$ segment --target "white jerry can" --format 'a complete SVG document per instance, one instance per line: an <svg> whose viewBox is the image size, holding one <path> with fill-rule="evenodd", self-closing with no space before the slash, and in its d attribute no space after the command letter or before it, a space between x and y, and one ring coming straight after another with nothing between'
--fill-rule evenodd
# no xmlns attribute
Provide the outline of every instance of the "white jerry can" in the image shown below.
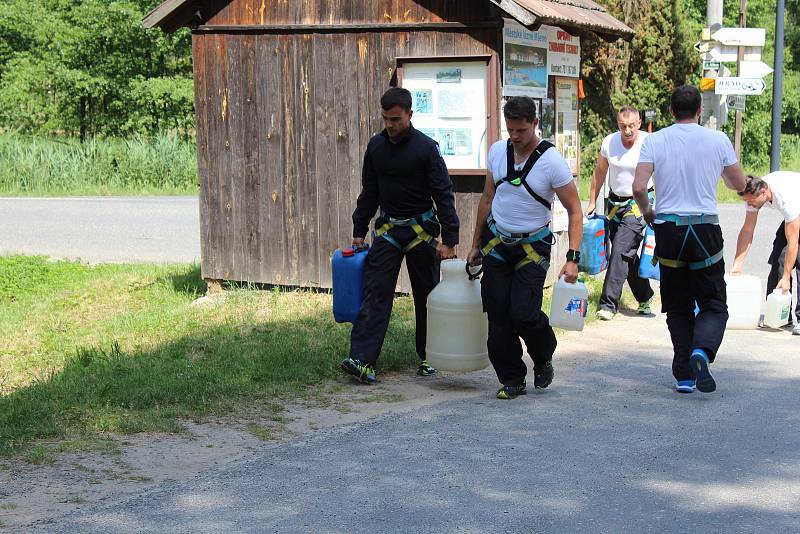
<svg viewBox="0 0 800 534"><path fill-rule="evenodd" d="M585 285L579 281L573 284L567 283L563 276L555 283L552 295L550 316L549 320L552 327L566 330L583 331L588 307L588 291Z"/></svg>
<svg viewBox="0 0 800 534"><path fill-rule="evenodd" d="M479 280L469 280L466 270L466 260L452 259L442 261L441 268L442 280L429 295L427 301L427 325L426 358L433 367L444 371L463 372L475 371L486 368L490 363L487 350L488 320L483 308Z"/></svg>
<svg viewBox="0 0 800 534"><path fill-rule="evenodd" d="M727 302L729 317L726 328L736 330L757 329L759 321L762 301L761 290L761 283L758 277L750 275L741 275L735 276L725 275Z"/></svg>
<svg viewBox="0 0 800 534"><path fill-rule="evenodd" d="M767 297L766 310L764 318L764 324L772 328L780 328L787 324L790 319L792 299L791 293L784 293L781 289L776 289Z"/></svg>

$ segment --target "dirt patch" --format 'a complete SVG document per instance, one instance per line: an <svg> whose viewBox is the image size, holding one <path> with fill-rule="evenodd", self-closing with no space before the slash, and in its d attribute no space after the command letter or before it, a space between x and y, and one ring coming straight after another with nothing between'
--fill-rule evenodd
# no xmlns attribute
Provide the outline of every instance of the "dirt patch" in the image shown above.
<svg viewBox="0 0 800 534"><path fill-rule="evenodd" d="M409 412L450 400L493 395L497 380L490 368L483 371L463 375L442 373L438 376L424 378L406 374L385 374L375 386L361 386L344 377L327 385L320 394L282 406L266 402L261 405L243 406L228 417L182 422L186 432L179 434L142 434L130 436L105 436L97 442L79 443L70 450L45 457L44 464L34 465L24 458L0 459L0 529L21 529L35 522L51 520L93 504L118 502L168 481L189 481L209 470L221 469L230 464L247 459L284 441L322 429L359 422L389 414Z"/></svg>

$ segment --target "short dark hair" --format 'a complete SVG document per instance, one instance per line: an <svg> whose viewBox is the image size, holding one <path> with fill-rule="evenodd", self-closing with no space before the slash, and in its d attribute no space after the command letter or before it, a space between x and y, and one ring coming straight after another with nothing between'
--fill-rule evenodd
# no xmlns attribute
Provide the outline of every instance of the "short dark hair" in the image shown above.
<svg viewBox="0 0 800 534"><path fill-rule="evenodd" d="M397 106L407 111L410 111L412 107L412 98L411 94L407 89L398 87L392 87L383 94L380 101L381 106L384 111L387 111Z"/></svg>
<svg viewBox="0 0 800 534"><path fill-rule="evenodd" d="M531 122L537 117L535 101L531 98L526 96L516 96L508 98L508 99L503 109L504 117L511 120L517 120L522 119Z"/></svg>
<svg viewBox="0 0 800 534"><path fill-rule="evenodd" d="M767 188L767 183L762 179L753 175L747 175L745 189L737 194L740 196L747 194L757 196Z"/></svg>
<svg viewBox="0 0 800 534"><path fill-rule="evenodd" d="M635 114L636 116L640 116L640 113L638 109L634 107L629 105L624 105L626 106L621 107L618 112L617 115L618 117L624 115L631 114Z"/></svg>
<svg viewBox="0 0 800 534"><path fill-rule="evenodd" d="M694 118L701 107L701 95L699 91L696 87L689 85L682 85L674 90L670 99L670 107L676 119L681 120Z"/></svg>

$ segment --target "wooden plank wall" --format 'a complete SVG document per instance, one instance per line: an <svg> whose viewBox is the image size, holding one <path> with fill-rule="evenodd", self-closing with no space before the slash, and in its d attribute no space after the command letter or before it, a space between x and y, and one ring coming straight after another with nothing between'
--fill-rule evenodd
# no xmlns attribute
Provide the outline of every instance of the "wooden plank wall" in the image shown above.
<svg viewBox="0 0 800 534"><path fill-rule="evenodd" d="M497 29L475 29L465 33L445 31L280 34L263 32L197 33L193 36L198 123L198 166L201 178L201 232L203 277L291 285L330 287L330 256L337 247L349 244L352 233L351 216L359 190L363 151L370 137L382 129L378 100L392 78L395 56L488 54L498 50L500 35ZM432 1L419 3L357 0L307 0L302 2L242 0L230 3L213 22L220 24L261 23L262 12L266 23L299 23L397 19L430 20L442 16L468 18L472 14L462 6L470 2ZM459 256L464 258L471 240L479 193L456 193L456 203L461 221ZM401 279L401 289L409 290L408 279ZM290 6L299 2L305 6L302 11ZM318 19L306 15L302 13L318 13Z"/></svg>

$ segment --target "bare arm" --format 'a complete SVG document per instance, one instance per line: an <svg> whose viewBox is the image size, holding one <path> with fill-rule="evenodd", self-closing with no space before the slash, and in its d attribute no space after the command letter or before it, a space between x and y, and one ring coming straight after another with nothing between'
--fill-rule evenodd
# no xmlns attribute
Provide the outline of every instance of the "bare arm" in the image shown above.
<svg viewBox="0 0 800 534"><path fill-rule="evenodd" d="M739 163L735 163L735 164L725 167L723 171L722 176L724 182L728 188L740 192L744 190L746 185L746 177Z"/></svg>
<svg viewBox="0 0 800 534"><path fill-rule="evenodd" d="M478 205L476 222L473 234L472 246L467 258L467 262L472 263L478 257L479 253L481 238L483 227L490 213L492 203L495 193L495 186L493 176L487 170L487 176L482 195Z"/></svg>
<svg viewBox="0 0 800 534"><path fill-rule="evenodd" d="M596 200L600 187L605 180L608 169L608 161L606 157L599 155L598 158L591 183L587 209L587 214L592 214L596 208Z"/></svg>
<svg viewBox="0 0 800 534"><path fill-rule="evenodd" d="M639 162L636 167L634 180L632 188L634 197L639 208L645 219L648 224L652 222L655 216L648 197L648 182L654 171L654 163Z"/></svg>
<svg viewBox="0 0 800 534"><path fill-rule="evenodd" d="M743 266L753 240L754 230L756 226L758 215L758 211L748 211L743 224L738 235L735 257L731 273L734 274L741 274L743 271Z"/></svg>
<svg viewBox="0 0 800 534"><path fill-rule="evenodd" d="M572 250L580 250L583 232L583 214L577 187L574 181L567 184L554 190L556 194L568 213L569 223L568 230L569 248ZM575 283L578 275L578 265L572 262L566 262L562 268L559 276L565 276L565 280L569 283Z"/></svg>
<svg viewBox="0 0 800 534"><path fill-rule="evenodd" d="M795 266L798 254L798 235L800 232L800 217L796 217L793 221L785 224L785 233L787 241L787 247L784 262L784 271L783 276L777 287L786 292L790 291L791 287L791 273Z"/></svg>

